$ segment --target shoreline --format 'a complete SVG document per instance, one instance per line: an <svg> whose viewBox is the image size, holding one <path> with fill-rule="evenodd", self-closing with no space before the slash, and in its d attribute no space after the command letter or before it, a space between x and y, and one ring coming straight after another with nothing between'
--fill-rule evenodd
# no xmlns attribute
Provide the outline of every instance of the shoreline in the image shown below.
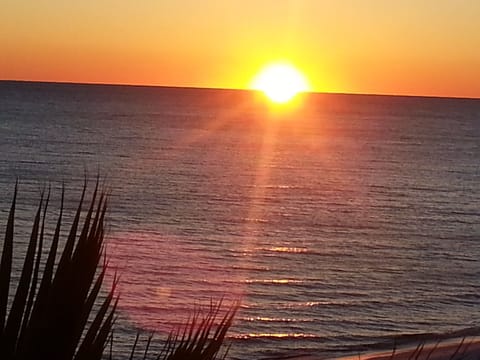
<svg viewBox="0 0 480 360"><path fill-rule="evenodd" d="M459 338L447 340L442 340L435 342L428 342L420 343L416 346L405 347L386 352L375 352L355 357L341 358L344 360L350 359L351 360L357 359L364 360L386 360L390 359L395 360L439 360L460 359L464 360L471 359L480 359L480 339L477 337L470 337L466 338Z"/></svg>
<svg viewBox="0 0 480 360"><path fill-rule="evenodd" d="M371 352L367 351L363 354L334 358L332 360L480 360L480 337L476 336L470 337L456 338L434 341L429 341L419 342L417 346L407 345L403 346L387 351L382 350L378 351L372 350ZM326 360L329 358L313 355L302 355L283 358L280 360Z"/></svg>

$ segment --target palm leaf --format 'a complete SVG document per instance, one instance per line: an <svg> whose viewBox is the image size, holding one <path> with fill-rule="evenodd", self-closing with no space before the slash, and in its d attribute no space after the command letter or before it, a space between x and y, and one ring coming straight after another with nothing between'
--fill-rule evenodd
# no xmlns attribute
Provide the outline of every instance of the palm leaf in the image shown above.
<svg viewBox="0 0 480 360"><path fill-rule="evenodd" d="M81 222L82 206L86 193L86 183L84 188L58 264L55 266L60 239L63 211L64 191L62 187L61 209L44 268L41 267L45 237L45 226L49 199L48 195L44 207L43 194L33 222L32 230L23 266L11 307L7 309L12 266L14 235L14 223L17 189L16 185L8 220L0 267L0 316L1 320L0 347L0 356L1 360L20 359L25 360L42 358L55 359L73 359L87 333L93 335L93 340L84 344L90 344L89 353L99 359L109 336L113 324L116 303L112 305L115 289L112 289L98 310L94 309L100 295L105 272L99 264L104 250L103 243L104 233L103 226L106 210L106 196L102 193L98 195L98 180L85 217Z"/></svg>
<svg viewBox="0 0 480 360"><path fill-rule="evenodd" d="M195 312L190 321L184 326L180 340L180 332L176 331L172 332L167 340L166 349L162 353L161 359L166 360L213 360L217 359L228 329L230 328L239 305L235 303L228 309L223 317L218 324L216 324L219 313L222 307L222 300L216 304L212 304L205 315L199 310Z"/></svg>
<svg viewBox="0 0 480 360"><path fill-rule="evenodd" d="M14 299L9 313L4 331L3 344L2 348L4 349L7 358L14 355L19 333L23 316L27 316L29 314L25 314L27 298L32 278L38 235L41 212L43 201L43 193L40 201L34 221L30 239L21 274Z"/></svg>
<svg viewBox="0 0 480 360"><path fill-rule="evenodd" d="M15 185L14 194L11 207L8 218L5 237L0 266L0 349L2 348L4 328L6 317L11 274L13 251L14 224L16 201L18 185L18 180Z"/></svg>
<svg viewBox="0 0 480 360"><path fill-rule="evenodd" d="M36 293L39 273L40 263L42 253L44 236L46 212L47 212L50 195L50 188L49 190L43 212L42 222L38 244L38 247L32 279L29 295L27 302L22 324L18 341L21 342L25 334L26 329L29 321L30 320L30 316Z"/></svg>
<svg viewBox="0 0 480 360"><path fill-rule="evenodd" d="M107 266L106 260L101 265L101 260L104 255L104 225L107 208L107 195L99 190L98 179L84 217L82 210L86 195L87 185L85 181L78 205L61 253L57 253L61 242L64 202L64 187L62 186L60 210L49 250L44 255L45 229L50 190L44 203L42 194L33 222L31 234L15 294L8 309L14 251L14 223L18 184L16 185L7 223L0 265L0 360L30 360L39 359L62 360L100 360L107 344L113 345L112 329L116 318L115 313L119 298L115 295L118 279L116 274L111 289L100 302L102 287ZM216 360L239 304L234 304L218 322L221 302L212 304L206 314L197 310L181 330L170 333L163 350L156 359L171 360ZM143 360L147 359L153 335L151 333L143 352ZM129 356L134 359L139 333ZM46 254L46 261L42 270L42 260Z"/></svg>

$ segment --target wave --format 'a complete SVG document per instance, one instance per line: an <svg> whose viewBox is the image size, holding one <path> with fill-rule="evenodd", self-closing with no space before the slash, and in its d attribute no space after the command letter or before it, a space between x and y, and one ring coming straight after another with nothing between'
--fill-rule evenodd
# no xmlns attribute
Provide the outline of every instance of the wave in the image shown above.
<svg viewBox="0 0 480 360"><path fill-rule="evenodd" d="M343 346L341 350L342 352L353 353L382 350L389 350L394 348L403 347L416 346L420 344L442 342L446 342L450 340L476 337L480 335L480 326L475 326L447 332L407 333L387 336L380 338L373 338L371 342L365 341L363 343L349 346ZM336 351L340 350L337 346ZM333 347L327 350L333 350Z"/></svg>
<svg viewBox="0 0 480 360"><path fill-rule="evenodd" d="M329 358L352 356L377 351L390 351L395 348L416 346L426 343L446 342L452 340L466 338L471 338L480 335L480 327L470 327L449 332L439 333L415 333L410 334L406 333L381 337L372 337L357 335L320 336L316 334L296 332L288 333L247 333L233 334L228 337L230 341L242 343L248 342L248 345L254 347L258 346L263 348L260 358L264 360L271 359L290 359L298 357L311 356ZM294 349L290 346L295 343ZM267 344L271 345L264 348Z"/></svg>

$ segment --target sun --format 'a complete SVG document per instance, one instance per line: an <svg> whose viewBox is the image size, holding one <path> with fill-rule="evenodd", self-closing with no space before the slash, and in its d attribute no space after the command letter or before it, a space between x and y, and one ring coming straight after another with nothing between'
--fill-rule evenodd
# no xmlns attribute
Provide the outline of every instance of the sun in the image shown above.
<svg viewBox="0 0 480 360"><path fill-rule="evenodd" d="M261 91L271 100L276 103L285 103L295 97L298 93L307 91L310 89L307 81L303 74L292 65L283 63L266 65L254 79L252 83L252 89Z"/></svg>

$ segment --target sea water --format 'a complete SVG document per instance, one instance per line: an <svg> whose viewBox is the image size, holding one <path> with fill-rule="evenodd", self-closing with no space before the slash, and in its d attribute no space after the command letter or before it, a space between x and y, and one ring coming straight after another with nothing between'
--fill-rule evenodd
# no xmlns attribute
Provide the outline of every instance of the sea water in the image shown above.
<svg viewBox="0 0 480 360"><path fill-rule="evenodd" d="M229 358L246 359L314 354L324 357L358 354L371 349L389 349L396 343L430 338L480 334L480 100L462 99L326 94L307 95L294 107L274 108L260 95L246 91L150 87L0 82L0 213L3 233L15 181L19 179L17 233L26 237L42 188L52 187L51 223L56 219L62 182L67 188L67 219L71 219L85 179L100 175L111 194L108 219L107 250L111 266L121 275L119 315L115 333L116 355L128 357L136 330L155 331L159 343L174 326L187 320L193 310L223 298L225 306L238 299L242 304L226 341L231 344Z"/></svg>

